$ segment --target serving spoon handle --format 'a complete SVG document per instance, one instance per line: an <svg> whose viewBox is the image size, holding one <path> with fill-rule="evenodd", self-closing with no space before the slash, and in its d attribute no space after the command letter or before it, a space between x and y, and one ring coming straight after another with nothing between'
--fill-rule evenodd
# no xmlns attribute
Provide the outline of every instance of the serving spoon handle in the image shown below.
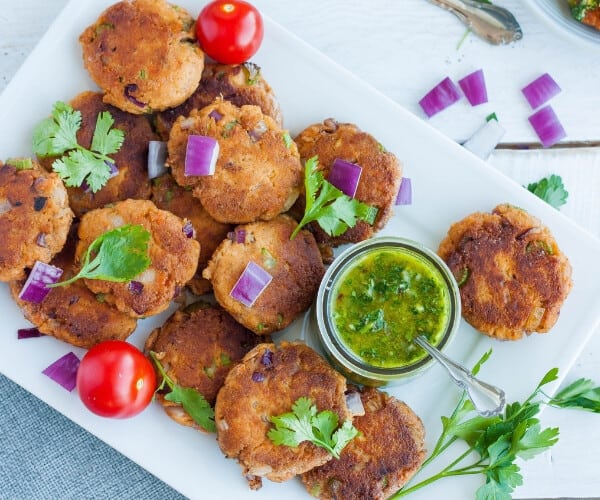
<svg viewBox="0 0 600 500"><path fill-rule="evenodd" d="M468 396L477 411L481 416L488 417L497 415L503 412L505 407L506 401L505 392L501 389L478 379L468 370L459 364L450 359L429 343L424 336L419 336L413 340L426 351L438 362L444 367L452 379L458 386L467 391Z"/></svg>
<svg viewBox="0 0 600 500"><path fill-rule="evenodd" d="M433 3L451 12L455 15L467 26L475 33L489 42L496 45L501 44L506 44L521 39L523 35L521 28L514 15L504 8L495 5L474 0L429 0Z"/></svg>

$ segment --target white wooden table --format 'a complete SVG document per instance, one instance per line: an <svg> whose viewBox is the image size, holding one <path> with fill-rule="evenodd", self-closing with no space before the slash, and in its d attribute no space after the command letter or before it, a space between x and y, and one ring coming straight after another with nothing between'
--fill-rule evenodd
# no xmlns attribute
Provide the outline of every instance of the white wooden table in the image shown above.
<svg viewBox="0 0 600 500"><path fill-rule="evenodd" d="M478 68L484 68L491 102L476 109L462 103L433 118L430 123L459 142L467 138L490 112L495 111L506 129L505 142L538 142L526 118L531 112L520 92L521 87L544 72L550 72L564 91L551 102L568 133L568 141L600 141L600 47L591 51L562 38L534 15L526 0L500 0L496 2L512 10L522 25L525 39L515 44L498 47L492 46L471 35L457 48L465 29L454 17L424 0L269 0L254 0L255 4L267 15L422 118L417 102L426 91L445 76L457 79ZM517 490L515 497L524 498L556 497L600 497L600 415L571 411L547 409L542 418L544 426L560 426L561 436L558 444L535 460L521 464L526 484ZM600 150L589 148L523 152L501 151L492 154L490 162L523 185L553 172L562 176L570 192L569 203L561 210L598 237L600 233L600 203L597 195L600 184ZM0 0L0 91L4 88L66 1L62 0ZM567 377L568 382L580 377L591 378L600 383L600 336L596 333ZM8 132L9 124L0 124L2 133ZM96 496L104 496L100 486ZM600 267L591 271L600 275ZM12 395L0 394L3 399Z"/></svg>

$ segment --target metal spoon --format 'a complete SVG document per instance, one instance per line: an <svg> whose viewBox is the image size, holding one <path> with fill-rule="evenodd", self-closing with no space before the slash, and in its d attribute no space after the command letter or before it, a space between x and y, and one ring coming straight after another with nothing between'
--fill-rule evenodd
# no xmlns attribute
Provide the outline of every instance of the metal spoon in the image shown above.
<svg viewBox="0 0 600 500"><path fill-rule="evenodd" d="M424 336L419 336L413 340L425 350L438 362L445 368L454 382L460 387L466 391L476 410L481 416L488 417L497 415L503 412L506 402L505 392L501 389L478 379L468 370L459 364L453 361L443 354L429 343Z"/></svg>
<svg viewBox="0 0 600 500"><path fill-rule="evenodd" d="M429 0L433 3L453 13L472 31L492 44L506 44L521 39L523 35L521 28L514 15L504 8L495 5L474 0Z"/></svg>

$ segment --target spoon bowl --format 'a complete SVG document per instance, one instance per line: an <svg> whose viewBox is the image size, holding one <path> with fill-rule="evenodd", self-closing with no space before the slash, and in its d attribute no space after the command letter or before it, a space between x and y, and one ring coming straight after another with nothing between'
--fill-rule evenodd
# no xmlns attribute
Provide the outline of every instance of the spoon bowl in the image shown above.
<svg viewBox="0 0 600 500"><path fill-rule="evenodd" d="M495 45L502 44L507 44L518 40L523 37L522 29L513 14L505 8L493 4L470 0L429 0L433 3L451 12L457 17L476 34L490 43Z"/></svg>

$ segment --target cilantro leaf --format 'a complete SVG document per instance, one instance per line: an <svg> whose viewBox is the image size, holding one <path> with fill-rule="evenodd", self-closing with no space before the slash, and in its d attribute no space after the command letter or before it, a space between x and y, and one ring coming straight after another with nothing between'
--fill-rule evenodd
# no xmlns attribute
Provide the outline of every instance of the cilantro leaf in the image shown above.
<svg viewBox="0 0 600 500"><path fill-rule="evenodd" d="M295 447L306 440L325 449L335 457L339 458L341 452L344 448L359 432L350 421L345 421L342 426L338 428L338 415L328 409L317 414L317 408L309 398L301 397L292 405L292 412L270 417L271 422L276 426L268 431L268 436L274 444Z"/></svg>
<svg viewBox="0 0 600 500"><path fill-rule="evenodd" d="M165 385L169 386L170 392L165 395L165 399L174 403L181 404L184 410L200 427L209 432L216 432L214 410L202 394L195 389L190 387L184 387L177 384L168 376L156 353L151 350L150 355L157 367L162 377L162 382L155 391L163 390Z"/></svg>
<svg viewBox="0 0 600 500"><path fill-rule="evenodd" d="M81 125L81 112L75 111L66 103L59 101L54 104L51 118L47 118L35 127L33 134L33 152L37 155L43 157L61 155L70 149L74 149L78 147L76 134Z"/></svg>
<svg viewBox="0 0 600 500"><path fill-rule="evenodd" d="M65 286L81 278L96 279L118 282L129 281L149 267L151 262L148 253L148 245L150 238L150 234L142 225L125 225L104 233L95 239L85 252L81 269L77 274L68 280L49 285L49 287Z"/></svg>
<svg viewBox="0 0 600 500"><path fill-rule="evenodd" d="M316 221L323 230L331 236L339 236L349 228L354 227L359 219L371 224L375 221L378 209L368 205L348 196L324 179L322 172L318 170L318 158L314 156L306 161L305 168L305 180L306 204L304 216L292 234L290 239L294 238L301 228L310 222Z"/></svg>
<svg viewBox="0 0 600 500"><path fill-rule="evenodd" d="M165 399L182 405L183 409L191 416L194 421L204 429L210 432L216 432L214 417L214 411L203 395L193 388L185 387L174 384L170 392L165 395Z"/></svg>
<svg viewBox="0 0 600 500"><path fill-rule="evenodd" d="M526 186L528 190L555 208L559 209L559 207L567 203L568 193L565 188L561 177L553 174L548 177L543 178L536 182L531 183Z"/></svg>
<svg viewBox="0 0 600 500"><path fill-rule="evenodd" d="M68 187L79 187L87 183L92 192L96 192L104 186L110 177L112 160L108 155L116 153L122 146L124 139L124 132L112 127L115 121L109 112L102 112L98 114L95 128L90 149L83 148L77 141L77 133L81 126L82 117L80 111L74 109L68 104L59 101L53 107L52 116L39 123L34 129L32 143L33 152L39 157L61 156L53 162L53 169L63 180Z"/></svg>
<svg viewBox="0 0 600 500"><path fill-rule="evenodd" d="M103 112L98 114L96 125L91 146L91 150L106 155L115 153L121 148L124 138L124 134L122 130L118 129L110 129L114 123L112 115L108 112Z"/></svg>

